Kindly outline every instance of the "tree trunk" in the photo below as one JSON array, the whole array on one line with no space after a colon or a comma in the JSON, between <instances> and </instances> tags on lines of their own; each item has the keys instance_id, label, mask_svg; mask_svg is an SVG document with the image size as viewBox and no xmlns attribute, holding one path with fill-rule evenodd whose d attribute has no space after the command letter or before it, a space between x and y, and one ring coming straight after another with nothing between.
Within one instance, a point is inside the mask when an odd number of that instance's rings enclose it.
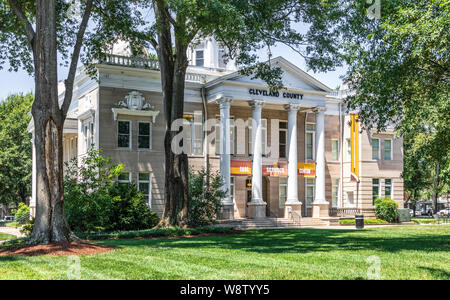
<instances>
[{"instance_id":1,"label":"tree trunk","mask_svg":"<svg viewBox=\"0 0 450 300\"><path fill-rule=\"evenodd\" d=\"M439 162L436 162L434 178L433 179L433 183L432 190L433 188L432 195L432 209L434 214L436 214L438 210L438 202L439 184L440 186L439 179L440 173Z\"/></svg>"},{"instance_id":2,"label":"tree trunk","mask_svg":"<svg viewBox=\"0 0 450 300\"><path fill-rule=\"evenodd\" d=\"M55 1L39 0L36 7L36 34L34 46L35 84L35 99L32 109L35 128L36 168L37 187L36 198L36 218L34 228L29 243L69 242L75 238L70 229L65 219L64 206L63 173L63 127L65 118L59 106L58 96L56 34L56 16Z\"/></svg>"},{"instance_id":3,"label":"tree trunk","mask_svg":"<svg viewBox=\"0 0 450 300\"><path fill-rule=\"evenodd\" d=\"M158 35L158 45L157 49L160 66L166 128L164 144L165 148L165 206L159 227L166 227L176 225L182 227L187 226L188 216L189 197L188 174L189 167L187 153L174 153L171 146L173 138L182 131L180 130L172 132L171 129L172 122L183 118L185 78L188 62L186 53L188 45L175 36L175 53L172 44L171 25L164 10L166 9L164 1L155 1L155 14L158 18L160 27Z\"/></svg>"}]
</instances>

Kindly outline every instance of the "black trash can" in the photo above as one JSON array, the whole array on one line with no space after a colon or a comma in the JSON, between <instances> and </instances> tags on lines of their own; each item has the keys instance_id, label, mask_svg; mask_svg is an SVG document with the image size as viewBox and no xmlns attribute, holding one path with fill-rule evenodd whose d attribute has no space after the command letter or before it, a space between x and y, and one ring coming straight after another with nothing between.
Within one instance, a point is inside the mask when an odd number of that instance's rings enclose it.
<instances>
[{"instance_id":1,"label":"black trash can","mask_svg":"<svg viewBox=\"0 0 450 300\"><path fill-rule=\"evenodd\" d=\"M363 229L364 227L364 215L355 215L355 224L357 229Z\"/></svg>"}]
</instances>

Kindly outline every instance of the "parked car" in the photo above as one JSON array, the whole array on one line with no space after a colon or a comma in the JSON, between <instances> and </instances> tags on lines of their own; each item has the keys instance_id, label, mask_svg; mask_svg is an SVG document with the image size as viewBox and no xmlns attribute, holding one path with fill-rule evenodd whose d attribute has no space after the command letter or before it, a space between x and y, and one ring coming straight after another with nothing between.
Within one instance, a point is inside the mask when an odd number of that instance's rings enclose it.
<instances>
[{"instance_id":1,"label":"parked car","mask_svg":"<svg viewBox=\"0 0 450 300\"><path fill-rule=\"evenodd\" d=\"M445 216L446 217L450 215L450 209L444 209L440 210L437 214L439 215L437 216L443 217Z\"/></svg>"},{"instance_id":2,"label":"parked car","mask_svg":"<svg viewBox=\"0 0 450 300\"><path fill-rule=\"evenodd\" d=\"M422 211L420 210L416 210L415 213L416 216L422 216Z\"/></svg>"},{"instance_id":3,"label":"parked car","mask_svg":"<svg viewBox=\"0 0 450 300\"><path fill-rule=\"evenodd\" d=\"M6 222L13 222L14 220L14 216L5 216L3 220L1 221Z\"/></svg>"}]
</instances>

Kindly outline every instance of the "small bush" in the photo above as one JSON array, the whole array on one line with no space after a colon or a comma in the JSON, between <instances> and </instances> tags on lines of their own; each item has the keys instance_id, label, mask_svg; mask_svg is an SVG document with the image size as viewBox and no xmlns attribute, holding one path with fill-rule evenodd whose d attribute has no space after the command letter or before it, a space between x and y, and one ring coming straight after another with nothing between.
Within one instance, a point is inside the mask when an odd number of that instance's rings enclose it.
<instances>
[{"instance_id":1,"label":"small bush","mask_svg":"<svg viewBox=\"0 0 450 300\"><path fill-rule=\"evenodd\" d=\"M25 225L24 225L20 231L23 234L27 237L31 236L33 229L35 221L34 217L32 220L28 220Z\"/></svg>"},{"instance_id":2,"label":"small bush","mask_svg":"<svg viewBox=\"0 0 450 300\"><path fill-rule=\"evenodd\" d=\"M123 165L113 165L111 158L103 158L100 154L100 150L92 150L79 166L76 161L66 164L65 189L65 207L67 220L71 229L76 232L103 232L123 230L136 230L152 228L159 222L159 218L155 213L151 212L143 195L137 189L136 185L132 184L128 185L119 185L115 179L123 169Z\"/></svg>"},{"instance_id":3,"label":"small bush","mask_svg":"<svg viewBox=\"0 0 450 300\"><path fill-rule=\"evenodd\" d=\"M25 224L29 219L30 221L30 207L24 203L22 202L20 202L17 210L13 210L15 222L16 222L20 224Z\"/></svg>"},{"instance_id":4,"label":"small bush","mask_svg":"<svg viewBox=\"0 0 450 300\"><path fill-rule=\"evenodd\" d=\"M201 170L196 173L190 171L189 176L189 187L191 198L189 209L189 226L194 227L206 226L209 225L214 224L216 217L222 207L221 202L226 196L226 192L222 190L223 181L219 173L211 173L204 170Z\"/></svg>"},{"instance_id":5,"label":"small bush","mask_svg":"<svg viewBox=\"0 0 450 300\"><path fill-rule=\"evenodd\" d=\"M378 218L386 221L392 223L394 223L398 221L398 204L390 198L388 197L383 197L375 199L375 213L377 217Z\"/></svg>"},{"instance_id":6,"label":"small bush","mask_svg":"<svg viewBox=\"0 0 450 300\"><path fill-rule=\"evenodd\" d=\"M112 198L110 210L109 223L106 227L107 231L137 230L148 229L157 225L159 221L159 218L156 213L150 211L148 204L143 194L139 192L135 184L131 184L127 185L115 183L110 189L109 194Z\"/></svg>"}]
</instances>

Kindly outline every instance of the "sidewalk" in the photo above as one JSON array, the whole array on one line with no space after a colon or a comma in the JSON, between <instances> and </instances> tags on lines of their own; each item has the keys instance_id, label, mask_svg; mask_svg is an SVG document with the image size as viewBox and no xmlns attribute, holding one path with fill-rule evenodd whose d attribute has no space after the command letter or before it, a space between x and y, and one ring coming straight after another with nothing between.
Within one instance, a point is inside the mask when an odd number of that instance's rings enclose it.
<instances>
[{"instance_id":1,"label":"sidewalk","mask_svg":"<svg viewBox=\"0 0 450 300\"><path fill-rule=\"evenodd\" d=\"M10 227L0 227L0 233L2 233L14 235L18 238L20 238L24 236L20 231L20 228Z\"/></svg>"}]
</instances>

